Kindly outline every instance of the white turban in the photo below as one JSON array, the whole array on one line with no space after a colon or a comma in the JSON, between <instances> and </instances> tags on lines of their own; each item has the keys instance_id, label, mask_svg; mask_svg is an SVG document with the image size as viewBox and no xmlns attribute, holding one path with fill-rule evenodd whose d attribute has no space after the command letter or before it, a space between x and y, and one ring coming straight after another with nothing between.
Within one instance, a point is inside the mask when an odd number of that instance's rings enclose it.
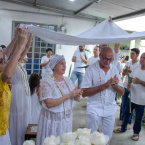
<instances>
[{"instance_id":1,"label":"white turban","mask_svg":"<svg viewBox=\"0 0 145 145\"><path fill-rule=\"evenodd\" d=\"M63 55L53 55L50 59L49 67L53 70L56 65L60 60L65 59Z\"/></svg>"},{"instance_id":2,"label":"white turban","mask_svg":"<svg viewBox=\"0 0 145 145\"><path fill-rule=\"evenodd\" d=\"M2 50L2 47L0 47L0 50Z\"/></svg>"}]
</instances>

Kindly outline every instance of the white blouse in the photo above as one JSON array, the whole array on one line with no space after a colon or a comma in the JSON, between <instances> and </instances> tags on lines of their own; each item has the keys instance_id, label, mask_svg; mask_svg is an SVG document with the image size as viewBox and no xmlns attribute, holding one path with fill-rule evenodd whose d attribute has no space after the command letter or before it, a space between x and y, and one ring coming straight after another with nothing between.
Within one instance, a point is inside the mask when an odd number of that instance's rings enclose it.
<instances>
[{"instance_id":1,"label":"white blouse","mask_svg":"<svg viewBox=\"0 0 145 145\"><path fill-rule=\"evenodd\" d=\"M56 84L56 83L51 77L51 76L47 78L41 80L41 90L40 101L42 101L42 107L51 112L57 113L59 112L63 112L64 110L64 106L66 110L68 110L72 109L73 105L73 103L74 99L68 99L63 103L57 106L50 108L47 107L44 101L45 100L49 98L56 99L61 98L62 96L62 95L59 89ZM64 76L65 81L57 82L57 83L59 86L64 95L66 95L70 92L69 91L70 88L70 91L74 90L75 88L72 82L69 78L65 77ZM67 88L67 84L68 86ZM68 87L69 87L69 88L68 90Z\"/></svg>"}]
</instances>

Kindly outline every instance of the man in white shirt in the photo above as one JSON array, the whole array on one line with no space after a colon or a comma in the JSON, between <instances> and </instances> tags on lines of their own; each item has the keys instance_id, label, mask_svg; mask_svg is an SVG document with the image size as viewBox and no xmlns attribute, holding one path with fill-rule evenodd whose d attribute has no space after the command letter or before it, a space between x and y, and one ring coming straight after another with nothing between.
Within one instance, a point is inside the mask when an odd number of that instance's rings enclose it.
<instances>
[{"instance_id":1,"label":"man in white shirt","mask_svg":"<svg viewBox=\"0 0 145 145\"><path fill-rule=\"evenodd\" d=\"M137 48L133 48L132 50L131 48L131 52L130 55L132 60L131 60L127 62L126 63L125 68L122 74L124 76L126 76L124 84L125 92L125 93L122 97L122 104L121 108L122 106L121 121L117 123L118 126L122 125L124 117L124 113L126 106L128 97L130 92L127 90L128 78L127 72L126 69L127 68L130 76L131 71L135 69L139 64L138 55L139 57L140 50ZM133 110L130 116L128 124L127 129L130 129L131 128L131 124L133 119L133 115L134 111Z\"/></svg>"},{"instance_id":2,"label":"man in white shirt","mask_svg":"<svg viewBox=\"0 0 145 145\"><path fill-rule=\"evenodd\" d=\"M132 71L130 75L131 79L130 81L132 82L131 85L131 112L134 108L136 113L135 121L133 129L134 134L133 132L132 140L137 141L139 138L139 134L141 130L142 120L144 114L145 102L145 53L143 53L140 58L140 62L141 66L139 65ZM123 122L124 123L120 126L122 127L115 130L113 131L116 133L125 132L127 128L128 120L129 122L130 112L130 100L128 97L127 102L128 102L126 107L125 110L125 114ZM130 92L130 88L128 84L127 88Z\"/></svg>"},{"instance_id":3,"label":"man in white shirt","mask_svg":"<svg viewBox=\"0 0 145 145\"><path fill-rule=\"evenodd\" d=\"M49 66L50 58L52 54L52 50L53 49L50 48L46 49L46 56L43 56L41 60L42 72L41 76L42 74L42 78L47 78L50 74L51 76L53 72L52 71L50 67Z\"/></svg>"},{"instance_id":4,"label":"man in white shirt","mask_svg":"<svg viewBox=\"0 0 145 145\"><path fill-rule=\"evenodd\" d=\"M115 115L117 110L117 106L115 100L116 91L119 95L123 95L124 94L124 90L123 85L121 81L119 73L117 69L114 65L110 64L113 60L113 52L111 48L109 47L104 47L106 48L102 48L100 54L99 53L100 60L95 63L87 68L84 79L82 87L83 89L83 97L87 97L87 128L90 128L92 132L94 132L98 129L100 121L102 120L102 132L106 135L108 135L110 139L108 143L107 145L109 145L110 140L111 140L115 121Z\"/></svg>"},{"instance_id":5,"label":"man in white shirt","mask_svg":"<svg viewBox=\"0 0 145 145\"><path fill-rule=\"evenodd\" d=\"M71 75L71 78L70 78L73 83L74 84L78 78L78 87L81 87L83 80L83 79L85 72L85 68L81 68L86 66L88 61L89 55L87 51L85 51L85 45L80 45L79 48L79 50L76 50L73 56L72 61L73 63L74 61L74 68Z\"/></svg>"},{"instance_id":6,"label":"man in white shirt","mask_svg":"<svg viewBox=\"0 0 145 145\"><path fill-rule=\"evenodd\" d=\"M87 65L89 65L89 66L93 64L97 61L99 60L99 52L100 54L99 47L97 46L95 46L93 51L94 55L95 56L90 57L88 60Z\"/></svg>"}]
</instances>

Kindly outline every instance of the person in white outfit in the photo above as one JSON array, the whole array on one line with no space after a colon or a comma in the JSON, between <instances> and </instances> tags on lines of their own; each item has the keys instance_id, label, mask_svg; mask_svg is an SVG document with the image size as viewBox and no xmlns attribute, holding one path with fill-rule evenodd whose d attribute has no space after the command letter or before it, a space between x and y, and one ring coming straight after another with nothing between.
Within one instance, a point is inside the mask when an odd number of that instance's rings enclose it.
<instances>
[{"instance_id":1,"label":"person in white outfit","mask_svg":"<svg viewBox=\"0 0 145 145\"><path fill-rule=\"evenodd\" d=\"M42 77L36 73L35 73L31 74L31 75L29 79L29 83L31 95L31 124L38 124L40 114L41 110L40 94L40 82Z\"/></svg>"},{"instance_id":2,"label":"person in white outfit","mask_svg":"<svg viewBox=\"0 0 145 145\"><path fill-rule=\"evenodd\" d=\"M72 130L72 118L73 114L72 112L74 101L74 97L76 97L76 100L79 100L82 93L82 89L75 89L75 88L71 80L67 77L63 76L65 72L66 68L66 64L64 56L59 55L55 55L51 57L50 63L50 67L53 71L53 75L49 76L48 77L41 80L41 90L40 101L42 101L42 108L39 120L38 128L37 137L36 141L37 145L42 145L45 138L50 136L52 135L56 136L60 136L64 133L73 131Z\"/></svg>"},{"instance_id":3,"label":"person in white outfit","mask_svg":"<svg viewBox=\"0 0 145 145\"><path fill-rule=\"evenodd\" d=\"M113 59L113 52L111 48L109 47L104 47L103 49L102 47L100 54L99 53L100 60L95 63L89 67L87 68L82 87L83 91L82 97L86 97L87 95L87 128L91 129L92 132L94 132L98 129L100 121L102 120L102 132L106 135L108 135L110 139L108 143L106 144L108 145L112 137L113 130L115 121L115 115L117 111L117 106L115 100L116 91L119 95L123 95L124 94L124 90L123 85L120 78L119 72L115 66L109 63L114 60Z\"/></svg>"},{"instance_id":4,"label":"person in white outfit","mask_svg":"<svg viewBox=\"0 0 145 145\"><path fill-rule=\"evenodd\" d=\"M0 145L11 145L11 143L9 135L9 129L8 131L9 125L9 120L10 108L11 96L11 92L8 86L7 82L12 76L15 71L18 61L22 53L22 51L25 45L25 42L27 38L28 29L26 29L23 27L22 29L18 29L18 25L15 30L15 35L11 42L8 46L4 52L1 48L0 51ZM8 62L7 59L8 57L9 59L10 54L14 47L14 46L16 47L14 52L11 56L9 60ZM17 45L14 44L17 42Z\"/></svg>"},{"instance_id":5,"label":"person in white outfit","mask_svg":"<svg viewBox=\"0 0 145 145\"><path fill-rule=\"evenodd\" d=\"M52 50L53 49L49 48L47 49L46 50L46 56L43 56L41 60L42 72L41 74L42 78L47 78L50 74L51 76L53 72L52 71L50 67L49 68L50 59L52 54Z\"/></svg>"},{"instance_id":6,"label":"person in white outfit","mask_svg":"<svg viewBox=\"0 0 145 145\"><path fill-rule=\"evenodd\" d=\"M93 50L93 52L94 56L90 57L88 60L87 65L89 65L89 66L93 64L97 61L99 60L99 52L100 54L99 47L97 46L95 46Z\"/></svg>"},{"instance_id":7,"label":"person in white outfit","mask_svg":"<svg viewBox=\"0 0 145 145\"><path fill-rule=\"evenodd\" d=\"M9 125L9 129L11 144L14 145L22 145L22 144L24 141L25 133L31 118L31 101L29 84L27 78L27 74L26 70L22 65L21 63L20 63L18 63L14 73L10 80L12 84L12 91L11 89L12 94L10 110ZM32 38L32 34L30 34L26 45L24 50L19 60L19 62L23 59L29 50L30 48Z\"/></svg>"}]
</instances>

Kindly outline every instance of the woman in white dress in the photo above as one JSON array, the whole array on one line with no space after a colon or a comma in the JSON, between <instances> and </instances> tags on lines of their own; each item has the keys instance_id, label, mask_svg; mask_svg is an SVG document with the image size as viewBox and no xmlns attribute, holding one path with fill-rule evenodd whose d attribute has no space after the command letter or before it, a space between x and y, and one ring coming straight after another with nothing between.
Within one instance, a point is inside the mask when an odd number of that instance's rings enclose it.
<instances>
[{"instance_id":1,"label":"woman in white dress","mask_svg":"<svg viewBox=\"0 0 145 145\"><path fill-rule=\"evenodd\" d=\"M19 63L18 64L14 73L11 79L10 80L12 84L12 91L11 89L12 94L10 110L9 126L9 130L11 143L13 145L22 145L23 141L24 143L24 138L27 127L30 122L31 114L31 102L30 93L29 84L27 80L27 73L25 69L22 65L23 64ZM27 43L19 61L20 63L28 51L29 50L32 38L32 34L30 34Z\"/></svg>"},{"instance_id":2,"label":"woman in white dress","mask_svg":"<svg viewBox=\"0 0 145 145\"><path fill-rule=\"evenodd\" d=\"M9 134L9 129L8 131L9 125L9 118L10 108L11 96L11 92L8 86L7 82L12 76L14 72L23 49L25 45L25 42L27 37L28 29L23 28L18 30L18 25L15 30L15 35L13 39L4 52L1 48L0 51L0 145L11 145ZM13 54L9 60L7 62L7 58L9 58L10 54L10 53L13 49L13 46L15 45L15 48L16 48ZM17 43L15 42L17 41L18 41L17 45L14 44Z\"/></svg>"},{"instance_id":3,"label":"woman in white dress","mask_svg":"<svg viewBox=\"0 0 145 145\"><path fill-rule=\"evenodd\" d=\"M29 83L31 95L31 124L38 124L40 114L41 110L40 95L40 86L41 76L36 73L35 73L31 74L31 75L29 79Z\"/></svg>"},{"instance_id":4,"label":"woman in white dress","mask_svg":"<svg viewBox=\"0 0 145 145\"><path fill-rule=\"evenodd\" d=\"M63 77L64 74L66 69L66 63L64 57L65 56L55 55L50 59L50 67L53 71L53 75L52 75L47 78L41 80L41 92L40 99L42 102L42 108L39 120L39 122L36 141L37 145L42 145L45 138L51 135L59 136L63 134L64 133L73 131L72 130L72 113L74 97L78 102L80 98L79 96L83 93L81 89L76 89L70 79L66 77Z\"/></svg>"}]
</instances>

